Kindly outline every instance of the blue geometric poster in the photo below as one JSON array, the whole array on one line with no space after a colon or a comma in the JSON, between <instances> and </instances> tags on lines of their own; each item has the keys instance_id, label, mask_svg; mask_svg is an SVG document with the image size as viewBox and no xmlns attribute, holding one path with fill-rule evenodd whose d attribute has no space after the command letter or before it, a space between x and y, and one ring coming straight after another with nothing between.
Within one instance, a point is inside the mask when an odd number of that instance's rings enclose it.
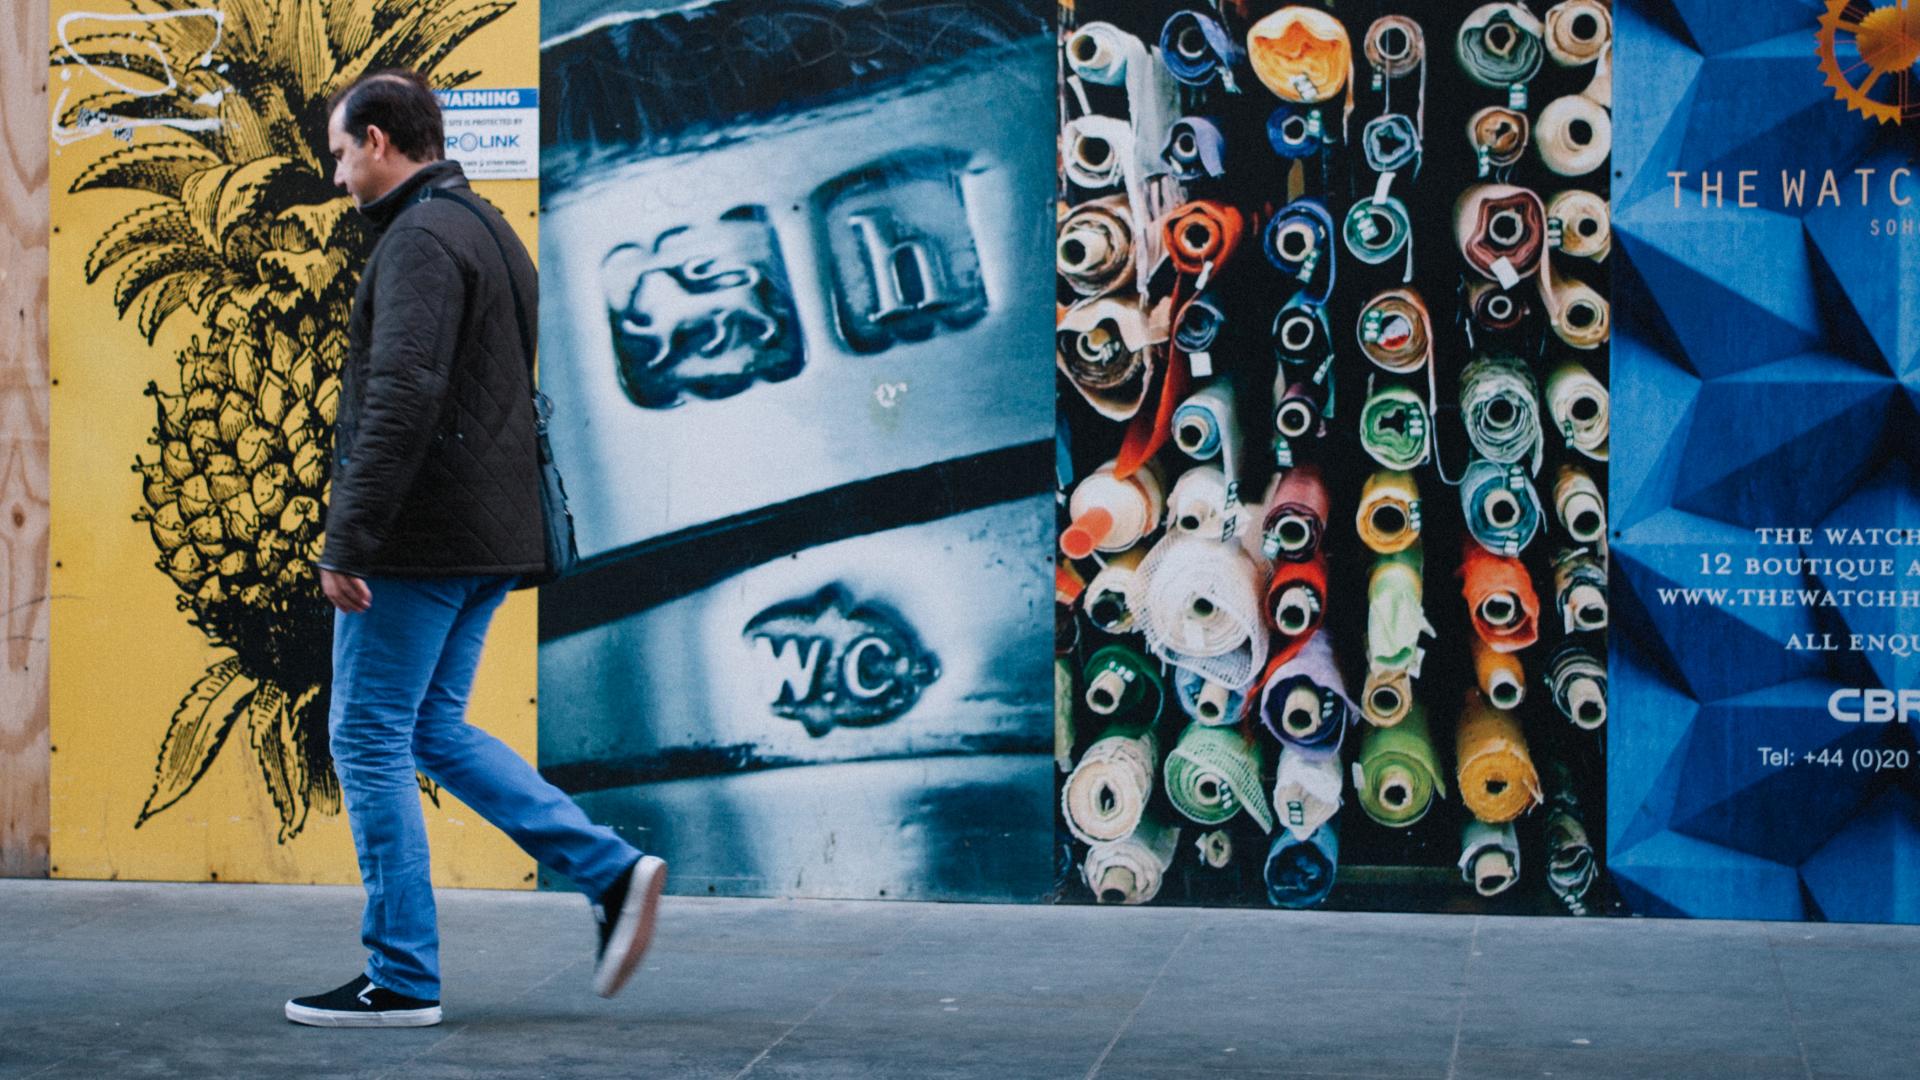
<instances>
[{"instance_id":1,"label":"blue geometric poster","mask_svg":"<svg viewBox=\"0 0 1920 1080\"><path fill-rule=\"evenodd\" d=\"M1616 235L1612 567L1615 604L1607 834L1609 868L1629 910L1650 915L1911 922L1920 920L1920 816L1914 799L1920 764L1911 725L1920 715L1920 496L1916 488L1915 393L1920 367L1920 300L1909 285L1920 259L1920 179L1913 160L1920 123L1920 12L1897 0L1631 0L1615 10L1619 76L1613 186Z\"/></svg>"}]
</instances>

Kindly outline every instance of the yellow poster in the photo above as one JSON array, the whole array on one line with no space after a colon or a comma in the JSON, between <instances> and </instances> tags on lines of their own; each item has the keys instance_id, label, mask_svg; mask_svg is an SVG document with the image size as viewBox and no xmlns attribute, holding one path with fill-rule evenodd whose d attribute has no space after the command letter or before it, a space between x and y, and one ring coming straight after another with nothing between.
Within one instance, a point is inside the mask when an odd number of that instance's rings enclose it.
<instances>
[{"instance_id":1,"label":"yellow poster","mask_svg":"<svg viewBox=\"0 0 1920 1080\"><path fill-rule=\"evenodd\" d=\"M314 572L349 304L372 237L347 197L333 187L325 133L328 95L370 69L419 66L439 88L537 86L538 0L52 0L51 57L52 679L52 872L58 877L342 883L359 880L325 732L332 613L318 593ZM535 631L532 595L521 593L498 613L473 694L470 718L531 758L535 751ZM531 888L534 864L463 805L422 781L437 884ZM534 249L536 180L477 182Z\"/></svg>"}]
</instances>

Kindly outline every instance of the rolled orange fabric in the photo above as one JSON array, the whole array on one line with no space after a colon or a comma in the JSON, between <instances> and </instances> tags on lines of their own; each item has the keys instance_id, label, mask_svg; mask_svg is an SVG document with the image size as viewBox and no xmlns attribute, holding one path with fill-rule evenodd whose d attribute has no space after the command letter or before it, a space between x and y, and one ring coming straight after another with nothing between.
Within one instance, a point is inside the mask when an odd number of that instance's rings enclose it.
<instances>
[{"instance_id":1,"label":"rolled orange fabric","mask_svg":"<svg viewBox=\"0 0 1920 1080\"><path fill-rule=\"evenodd\" d=\"M1162 222L1162 235L1170 261L1181 277L1175 284L1172 299L1173 325L1177 325L1187 305L1206 283L1197 279L1202 275L1215 279L1233 259L1248 231L1248 220L1236 206L1211 200L1194 200L1174 209ZM1148 387L1146 404L1133 416L1116 459L1115 475L1123 479L1135 473L1163 447L1171 436L1173 414L1190 393L1191 371L1187 359L1173 340L1164 345L1168 357L1156 385Z\"/></svg>"},{"instance_id":2,"label":"rolled orange fabric","mask_svg":"<svg viewBox=\"0 0 1920 1080\"><path fill-rule=\"evenodd\" d=\"M1332 15L1302 6L1287 6L1271 13L1248 29L1248 56L1256 75L1266 87L1284 101L1309 105L1331 99L1345 89L1350 91L1354 64L1351 39L1344 25Z\"/></svg>"},{"instance_id":3,"label":"rolled orange fabric","mask_svg":"<svg viewBox=\"0 0 1920 1080\"><path fill-rule=\"evenodd\" d=\"M1543 801L1540 781L1519 722L1511 713L1493 707L1477 689L1470 689L1457 730L1456 745L1457 774L1462 799L1474 816L1491 824L1503 824L1521 816Z\"/></svg>"},{"instance_id":4,"label":"rolled orange fabric","mask_svg":"<svg viewBox=\"0 0 1920 1080\"><path fill-rule=\"evenodd\" d=\"M1477 635L1470 644L1478 684L1490 702L1499 708L1510 710L1520 705L1525 696L1526 680L1524 665L1516 654L1497 651Z\"/></svg>"},{"instance_id":5,"label":"rolled orange fabric","mask_svg":"<svg viewBox=\"0 0 1920 1080\"><path fill-rule=\"evenodd\" d=\"M1518 559L1493 555L1469 537L1463 545L1463 556L1459 574L1476 633L1493 651L1507 653L1527 647L1538 639L1539 600L1525 566Z\"/></svg>"}]
</instances>

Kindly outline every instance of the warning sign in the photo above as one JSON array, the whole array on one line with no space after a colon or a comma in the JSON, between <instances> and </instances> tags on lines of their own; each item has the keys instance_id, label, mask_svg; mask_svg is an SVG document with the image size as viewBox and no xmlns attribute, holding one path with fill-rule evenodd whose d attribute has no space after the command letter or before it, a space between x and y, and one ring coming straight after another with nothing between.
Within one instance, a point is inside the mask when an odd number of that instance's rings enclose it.
<instances>
[{"instance_id":1,"label":"warning sign","mask_svg":"<svg viewBox=\"0 0 1920 1080\"><path fill-rule=\"evenodd\" d=\"M465 89L436 91L443 112L446 142L445 157L459 162L471 180L517 179L538 178L538 90L534 88L510 89Z\"/></svg>"}]
</instances>

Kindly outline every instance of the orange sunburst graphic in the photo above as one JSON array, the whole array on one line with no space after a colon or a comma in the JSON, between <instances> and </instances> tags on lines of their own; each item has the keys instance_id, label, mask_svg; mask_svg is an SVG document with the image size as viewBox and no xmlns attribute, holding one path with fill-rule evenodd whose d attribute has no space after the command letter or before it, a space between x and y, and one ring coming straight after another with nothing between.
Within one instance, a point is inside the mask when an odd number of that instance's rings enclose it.
<instances>
[{"instance_id":1,"label":"orange sunburst graphic","mask_svg":"<svg viewBox=\"0 0 1920 1080\"><path fill-rule=\"evenodd\" d=\"M1828 0L1817 37L1820 65L1828 85L1848 108L1883 124L1897 124L1920 118L1920 85L1916 85L1916 64L1920 62L1920 0Z\"/></svg>"}]
</instances>

